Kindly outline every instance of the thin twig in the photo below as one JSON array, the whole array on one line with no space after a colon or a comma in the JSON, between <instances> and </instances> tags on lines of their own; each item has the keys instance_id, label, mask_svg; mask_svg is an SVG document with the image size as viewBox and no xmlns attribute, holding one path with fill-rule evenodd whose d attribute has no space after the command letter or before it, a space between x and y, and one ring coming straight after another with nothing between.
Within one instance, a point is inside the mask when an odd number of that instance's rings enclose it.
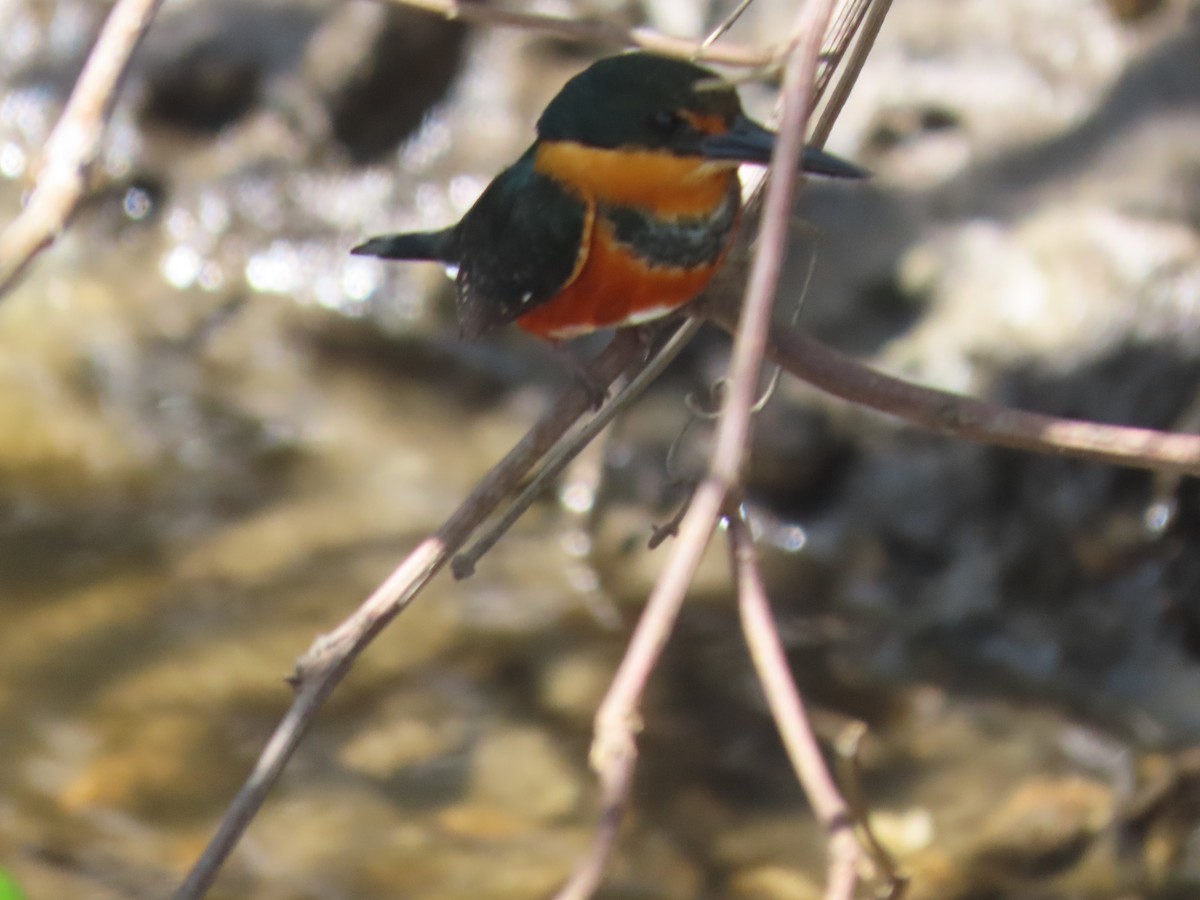
<instances>
[{"instance_id":1,"label":"thin twig","mask_svg":"<svg viewBox=\"0 0 1200 900\"><path fill-rule=\"evenodd\" d=\"M589 758L601 784L601 823L586 860L577 868L564 888L556 896L556 900L582 900L594 894L614 845L623 809L627 804L637 753L634 734L642 727L637 710L645 683L665 644L683 598L704 553L722 507L724 491L720 483L711 478L700 484L680 525L679 534L640 619L621 666L596 717L595 736Z\"/></svg>"},{"instance_id":2,"label":"thin twig","mask_svg":"<svg viewBox=\"0 0 1200 900\"><path fill-rule=\"evenodd\" d=\"M773 323L767 350L769 356L795 376L834 396L899 418L927 430L989 444L1050 454L1070 456L1149 470L1200 475L1200 436L1063 418L1029 412L918 385L878 372L789 326ZM732 319L733 311L707 307L705 312L730 332L737 327Z\"/></svg>"},{"instance_id":3,"label":"thin twig","mask_svg":"<svg viewBox=\"0 0 1200 900\"><path fill-rule=\"evenodd\" d=\"M728 382L727 377L723 376L712 383L709 388L710 409L704 408L694 393L690 392L684 396L684 404L689 416L670 446L667 455L667 470L674 478L680 478L674 462L687 434L696 421L714 421L720 418ZM678 532L679 525L690 504L694 485L689 491L686 499L668 521L655 527L648 542L648 549L653 550L669 537L675 536ZM755 415L762 413L773 397L784 371L782 366L774 364L766 387L751 407L751 412ZM816 254L810 256L808 269L800 293L800 300L796 304L790 320L793 325L797 322L815 272Z\"/></svg>"},{"instance_id":4,"label":"thin twig","mask_svg":"<svg viewBox=\"0 0 1200 900\"><path fill-rule=\"evenodd\" d=\"M516 12L474 0L390 0L394 2L442 15L448 19L499 27L509 27L548 34L556 37L587 44L620 48L636 47L659 54L687 59L701 59L709 62L735 66L758 68L774 65L779 53L769 48L765 50L728 44L704 46L698 41L670 36L646 27L624 28L599 22L591 22L533 13Z\"/></svg>"},{"instance_id":5,"label":"thin twig","mask_svg":"<svg viewBox=\"0 0 1200 900\"><path fill-rule=\"evenodd\" d=\"M862 850L868 854L879 879L887 883L889 891L878 900L893 900L903 895L908 885L908 878L900 871L897 863L876 835L870 821L869 808L864 791L860 750L862 742L868 732L864 722L854 721L844 727L835 742L835 768L843 796L851 812Z\"/></svg>"},{"instance_id":6,"label":"thin twig","mask_svg":"<svg viewBox=\"0 0 1200 900\"><path fill-rule=\"evenodd\" d=\"M809 721L803 700L794 682L761 577L752 534L741 508L729 510L726 517L742 627L759 681L797 777L828 837L829 870L827 880L826 900L852 900L858 879L858 864L864 853L856 838L851 807L842 796L827 766Z\"/></svg>"},{"instance_id":7,"label":"thin twig","mask_svg":"<svg viewBox=\"0 0 1200 900\"><path fill-rule=\"evenodd\" d=\"M766 203L730 367L729 399L718 429L707 476L698 487L680 526L679 536L652 593L611 686L597 713L591 759L602 785L602 824L588 857L559 894L557 900L576 900L593 894L615 842L620 814L625 805L635 763L640 701L648 679L669 636L686 592L713 532L726 497L738 482L772 305L782 261L811 97L811 89L822 43L834 6L834 0L808 2L798 17L795 42L785 68L783 106L777 142L772 157Z\"/></svg>"},{"instance_id":8,"label":"thin twig","mask_svg":"<svg viewBox=\"0 0 1200 900\"><path fill-rule=\"evenodd\" d=\"M783 368L776 363L771 368L771 372L764 390L751 409L756 415L762 413L773 397L782 378ZM793 327L797 323L805 302L809 294L809 290L815 273L817 256L815 250L809 257L809 265L799 293L800 299L796 304L789 320Z\"/></svg>"},{"instance_id":9,"label":"thin twig","mask_svg":"<svg viewBox=\"0 0 1200 900\"><path fill-rule=\"evenodd\" d=\"M178 900L197 900L210 888L219 870L258 810L306 731L322 702L349 670L355 659L392 619L402 612L480 523L486 519L558 439L589 408L590 398L582 386L573 385L484 479L434 535L423 541L349 617L330 633L319 638L298 664L293 682L297 696L258 759L251 774L225 812L218 830L174 897ZM606 386L643 354L641 344L634 334L619 335L594 363L590 374Z\"/></svg>"},{"instance_id":10,"label":"thin twig","mask_svg":"<svg viewBox=\"0 0 1200 900\"><path fill-rule=\"evenodd\" d=\"M823 147L867 59L889 10L892 0L855 0L856 5L847 11L849 34L855 36L849 58L841 77L826 98L824 105L809 138L809 143L819 148Z\"/></svg>"},{"instance_id":11,"label":"thin twig","mask_svg":"<svg viewBox=\"0 0 1200 900\"><path fill-rule=\"evenodd\" d=\"M654 526L650 536L647 541L647 549L653 551L669 538L676 537L683 519L691 505L695 488L695 484L687 486L686 496L667 521Z\"/></svg>"},{"instance_id":12,"label":"thin twig","mask_svg":"<svg viewBox=\"0 0 1200 900\"><path fill-rule=\"evenodd\" d=\"M455 556L450 565L456 580L472 576L478 562L520 518L541 493L547 483L555 479L578 454L595 439L612 420L649 387L697 334L702 324L698 319L689 319L682 323L667 343L612 401L604 405L598 413L573 432L566 434L547 455L542 465L500 517L489 524L467 549Z\"/></svg>"},{"instance_id":13,"label":"thin twig","mask_svg":"<svg viewBox=\"0 0 1200 900\"><path fill-rule=\"evenodd\" d=\"M12 286L31 260L61 233L86 190L92 168L99 157L107 124L115 103L116 94L128 68L130 57L144 36L162 0L119 0L111 11L79 77L62 114L45 145L43 160L32 192L23 210L0 234L0 299Z\"/></svg>"},{"instance_id":14,"label":"thin twig","mask_svg":"<svg viewBox=\"0 0 1200 900\"><path fill-rule=\"evenodd\" d=\"M748 9L755 0L740 0L739 4L709 33L700 45L697 51L697 56L711 46L735 24Z\"/></svg>"},{"instance_id":15,"label":"thin twig","mask_svg":"<svg viewBox=\"0 0 1200 900\"><path fill-rule=\"evenodd\" d=\"M817 97L823 96L826 88L833 76L847 48L861 18L863 7L870 4L873 0L843 0L830 24L827 42L831 49L822 56L822 62L817 71L814 82L814 92Z\"/></svg>"}]
</instances>

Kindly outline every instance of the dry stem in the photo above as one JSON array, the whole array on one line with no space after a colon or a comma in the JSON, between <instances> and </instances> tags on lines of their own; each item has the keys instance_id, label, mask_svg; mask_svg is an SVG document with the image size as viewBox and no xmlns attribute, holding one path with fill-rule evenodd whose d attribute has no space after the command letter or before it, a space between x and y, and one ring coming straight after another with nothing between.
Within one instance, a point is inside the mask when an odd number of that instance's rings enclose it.
<instances>
[{"instance_id":1,"label":"dry stem","mask_svg":"<svg viewBox=\"0 0 1200 900\"><path fill-rule=\"evenodd\" d=\"M145 34L162 0L118 0L108 17L61 116L46 143L42 164L32 193L21 213L0 234L0 300L34 257L61 234L87 188L90 173L101 152L104 135L115 101L116 93L127 70L130 57Z\"/></svg>"},{"instance_id":2,"label":"dry stem","mask_svg":"<svg viewBox=\"0 0 1200 900\"><path fill-rule=\"evenodd\" d=\"M752 534L740 508L727 515L731 556L744 635L760 682L796 775L828 835L829 868L825 900L852 900L858 880L858 867L863 854L855 835L852 811L842 796L826 764L808 718L802 698L793 679L761 577Z\"/></svg>"},{"instance_id":3,"label":"dry stem","mask_svg":"<svg viewBox=\"0 0 1200 900\"><path fill-rule=\"evenodd\" d=\"M588 897L595 891L616 838L621 813L626 805L637 755L635 733L640 729L639 706L648 679L659 658L728 495L738 485L776 287L786 242L792 200L799 177L799 165L819 52L835 5L834 0L814 0L806 4L795 25L797 38L786 65L778 139L772 156L764 213L730 365L727 404L719 425L707 476L698 487L680 526L679 536L652 593L611 686L597 714L591 760L602 784L602 825L589 855L557 897L562 900Z\"/></svg>"},{"instance_id":4,"label":"dry stem","mask_svg":"<svg viewBox=\"0 0 1200 900\"><path fill-rule=\"evenodd\" d=\"M489 524L467 549L455 556L450 565L455 579L463 579L473 575L477 563L515 524L540 494L607 426L654 382L701 329L701 321L688 318L681 324L665 346L655 354L613 401L607 404L579 428L563 437L547 455L536 473L497 519ZM662 330L656 329L649 333L662 334Z\"/></svg>"},{"instance_id":5,"label":"dry stem","mask_svg":"<svg viewBox=\"0 0 1200 900\"><path fill-rule=\"evenodd\" d=\"M772 66L778 61L779 52L772 49L763 50L728 44L715 45L667 35L646 27L624 28L603 23L564 18L535 13L516 12L474 0L391 0L394 2L442 15L448 19L499 27L509 27L546 34L582 43L623 49L634 47L663 55L689 59L699 59L727 65L757 68Z\"/></svg>"},{"instance_id":6,"label":"dry stem","mask_svg":"<svg viewBox=\"0 0 1200 900\"><path fill-rule=\"evenodd\" d=\"M573 386L492 470L435 534L421 543L361 605L333 631L319 638L298 664L293 682L297 692L292 704L262 752L252 772L224 814L218 830L176 894L174 900L194 900L208 892L220 868L263 803L326 696L346 674L357 657L393 618L400 614L486 517L511 493L530 470L588 407L590 400L582 386ZM640 341L632 334L619 335L593 365L591 374L606 386L642 355Z\"/></svg>"},{"instance_id":7,"label":"dry stem","mask_svg":"<svg viewBox=\"0 0 1200 900\"><path fill-rule=\"evenodd\" d=\"M1029 412L918 385L876 371L788 325L773 323L767 348L768 356L796 377L834 396L902 419L923 429L999 446L1074 457L1157 471L1200 475L1200 436L1063 418ZM736 327L729 310L709 309L715 323L732 332Z\"/></svg>"},{"instance_id":8,"label":"dry stem","mask_svg":"<svg viewBox=\"0 0 1200 900\"><path fill-rule=\"evenodd\" d=\"M829 78L853 38L852 49L840 77L826 97L823 110L809 136L810 144L822 148L865 63L891 6L891 0L853 0L839 18L838 38L833 42L841 50L825 71ZM818 82L818 92L824 88L825 82Z\"/></svg>"}]
</instances>

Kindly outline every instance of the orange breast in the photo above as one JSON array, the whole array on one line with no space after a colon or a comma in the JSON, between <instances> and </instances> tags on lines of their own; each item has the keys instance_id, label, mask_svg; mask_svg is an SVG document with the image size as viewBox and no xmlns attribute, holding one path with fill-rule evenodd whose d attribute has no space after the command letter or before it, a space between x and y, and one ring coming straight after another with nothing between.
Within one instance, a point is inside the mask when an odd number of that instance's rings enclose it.
<instances>
[{"instance_id":1,"label":"orange breast","mask_svg":"<svg viewBox=\"0 0 1200 900\"><path fill-rule=\"evenodd\" d=\"M648 265L615 242L610 224L601 219L595 223L588 255L576 278L553 299L516 320L518 326L530 333L546 339L564 339L605 328L635 325L666 315L692 300L704 289L723 261L724 254L710 265L688 269Z\"/></svg>"},{"instance_id":2,"label":"orange breast","mask_svg":"<svg viewBox=\"0 0 1200 900\"><path fill-rule=\"evenodd\" d=\"M629 207L649 212L667 227L672 223L715 215L727 201L737 177L736 164L674 156L660 151L595 149L568 142L546 142L538 146L534 167L589 203L589 226L574 277L554 298L517 319L519 328L546 339L563 339L600 329L633 325L666 315L695 298L702 291L722 263L729 243L712 263L689 268L650 264L615 239L612 226L597 209L602 206Z\"/></svg>"}]
</instances>

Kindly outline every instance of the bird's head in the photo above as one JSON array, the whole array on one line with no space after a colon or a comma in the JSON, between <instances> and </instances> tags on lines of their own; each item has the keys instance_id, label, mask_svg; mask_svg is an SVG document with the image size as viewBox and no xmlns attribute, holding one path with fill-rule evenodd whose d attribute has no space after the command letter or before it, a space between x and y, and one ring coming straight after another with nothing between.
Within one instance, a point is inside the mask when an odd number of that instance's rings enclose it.
<instances>
[{"instance_id":1,"label":"bird's head","mask_svg":"<svg viewBox=\"0 0 1200 900\"><path fill-rule=\"evenodd\" d=\"M539 141L574 144L594 150L645 151L730 163L767 164L774 146L775 134L745 116L734 86L709 69L681 60L640 52L634 52L603 58L567 82L542 113L537 126ZM823 174L845 177L862 177L864 171L836 157L809 149L805 158L805 169Z\"/></svg>"}]
</instances>

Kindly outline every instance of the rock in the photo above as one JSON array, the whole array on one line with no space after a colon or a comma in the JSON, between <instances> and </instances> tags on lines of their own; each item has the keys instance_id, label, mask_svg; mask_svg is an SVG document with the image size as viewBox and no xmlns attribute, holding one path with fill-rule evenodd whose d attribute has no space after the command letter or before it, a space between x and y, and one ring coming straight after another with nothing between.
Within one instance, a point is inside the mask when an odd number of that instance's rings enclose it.
<instances>
[{"instance_id":1,"label":"rock","mask_svg":"<svg viewBox=\"0 0 1200 900\"><path fill-rule=\"evenodd\" d=\"M485 808L489 807L536 822L545 822L561 818L575 810L582 796L583 769L571 766L545 732L531 727L509 727L495 728L481 735L473 751L468 797L471 803Z\"/></svg>"},{"instance_id":2,"label":"rock","mask_svg":"<svg viewBox=\"0 0 1200 900\"><path fill-rule=\"evenodd\" d=\"M540 703L545 710L574 722L583 724L590 723L611 683L617 663L610 651L577 647L550 656L540 670L538 679Z\"/></svg>"},{"instance_id":3,"label":"rock","mask_svg":"<svg viewBox=\"0 0 1200 900\"><path fill-rule=\"evenodd\" d=\"M226 764L234 747L232 737L212 721L183 714L162 714L133 731L118 727L97 750L84 769L59 799L63 807L70 812L119 810L145 817L156 817L169 810L173 816L190 816L206 811L214 794L227 795L236 789L242 777L241 768Z\"/></svg>"},{"instance_id":4,"label":"rock","mask_svg":"<svg viewBox=\"0 0 1200 900\"><path fill-rule=\"evenodd\" d=\"M766 865L740 871L733 874L728 883L728 895L739 900L816 900L824 896L823 888L805 873L783 867Z\"/></svg>"},{"instance_id":5,"label":"rock","mask_svg":"<svg viewBox=\"0 0 1200 900\"><path fill-rule=\"evenodd\" d=\"M389 699L377 707L369 721L345 739L336 755L340 763L350 769L382 781L391 780L406 770L414 770L414 777L420 778L420 771L440 765L458 767L450 757L465 754L470 731L469 722L461 698L442 692L427 693L411 691Z\"/></svg>"}]
</instances>

